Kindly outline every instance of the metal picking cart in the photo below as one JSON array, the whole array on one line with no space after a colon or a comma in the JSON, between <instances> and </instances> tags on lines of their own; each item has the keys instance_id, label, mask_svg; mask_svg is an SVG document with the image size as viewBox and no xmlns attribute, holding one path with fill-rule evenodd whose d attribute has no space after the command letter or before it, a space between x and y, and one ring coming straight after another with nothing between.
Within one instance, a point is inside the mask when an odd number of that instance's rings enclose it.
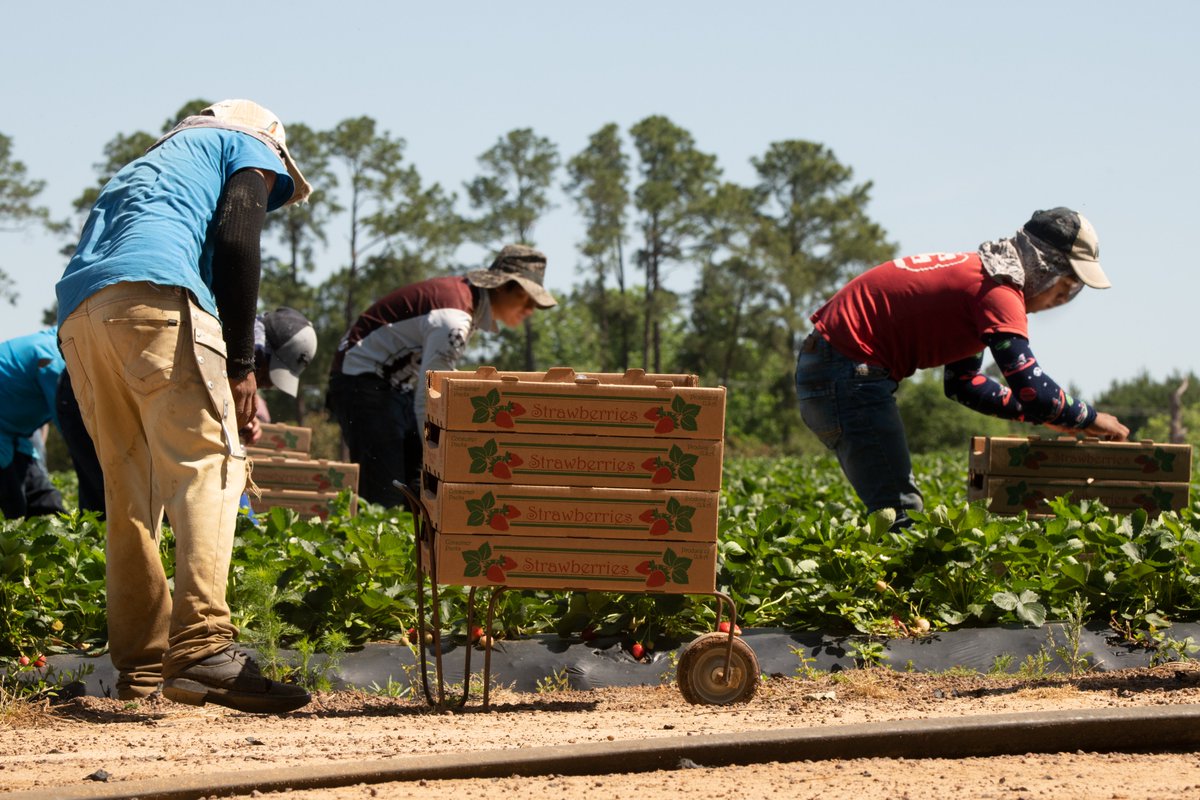
<instances>
[{"instance_id":1,"label":"metal picking cart","mask_svg":"<svg viewBox=\"0 0 1200 800\"><path fill-rule=\"evenodd\" d=\"M716 590L716 538L724 414L725 388L701 388L691 375L649 375L638 369L619 374L579 375L565 367L543 373L502 373L486 367L474 372L429 372L424 470L420 498L404 488L414 514L418 564L417 639L424 694L431 705L447 706L438 584L469 586L466 626L472 630L477 589L490 589L483 629L485 643L491 643L497 602L509 589L705 595L717 599L717 624L727 615L730 630L700 635L679 653L676 678L683 697L691 703L725 704L749 701L756 689L760 670L754 652L736 633L736 609L731 597ZM448 704L461 707L469 700L472 647L465 648L463 693ZM484 646L483 704L489 703L491 646ZM429 683L429 648L433 649L435 689ZM430 605L426 608L425 579L429 579Z\"/></svg>"}]
</instances>

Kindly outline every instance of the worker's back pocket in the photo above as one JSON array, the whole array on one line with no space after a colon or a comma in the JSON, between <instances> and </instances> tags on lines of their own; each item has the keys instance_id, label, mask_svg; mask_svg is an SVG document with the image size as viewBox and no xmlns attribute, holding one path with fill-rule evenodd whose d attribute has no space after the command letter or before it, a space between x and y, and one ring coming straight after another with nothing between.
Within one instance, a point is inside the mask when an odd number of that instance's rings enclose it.
<instances>
[{"instance_id":1,"label":"worker's back pocket","mask_svg":"<svg viewBox=\"0 0 1200 800\"><path fill-rule=\"evenodd\" d=\"M179 310L156 308L149 306L133 306L122 310L125 316L105 319L104 324L114 354L122 365L124 377L131 390L143 395L152 393L171 383L180 355L180 314Z\"/></svg>"}]
</instances>

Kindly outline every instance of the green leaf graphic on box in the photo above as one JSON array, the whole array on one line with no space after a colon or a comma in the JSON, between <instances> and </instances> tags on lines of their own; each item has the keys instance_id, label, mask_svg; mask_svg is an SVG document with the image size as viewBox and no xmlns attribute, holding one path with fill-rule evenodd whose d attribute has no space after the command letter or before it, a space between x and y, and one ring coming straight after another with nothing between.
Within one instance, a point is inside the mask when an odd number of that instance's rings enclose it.
<instances>
[{"instance_id":1,"label":"green leaf graphic on box","mask_svg":"<svg viewBox=\"0 0 1200 800\"><path fill-rule=\"evenodd\" d=\"M462 555L465 564L464 571L464 575L468 577L475 577L481 574L484 566L491 557L492 552L489 544L486 542L474 551L464 551Z\"/></svg>"},{"instance_id":2,"label":"green leaf graphic on box","mask_svg":"<svg viewBox=\"0 0 1200 800\"><path fill-rule=\"evenodd\" d=\"M699 405L686 403L678 394L672 401L671 406L672 411L679 417L679 426L683 429L689 431L693 431L697 430L697 417L701 409Z\"/></svg>"},{"instance_id":3,"label":"green leaf graphic on box","mask_svg":"<svg viewBox=\"0 0 1200 800\"><path fill-rule=\"evenodd\" d=\"M1009 467L1016 467L1022 466L1024 461L1030 450L1029 444L1023 444L1009 449Z\"/></svg>"},{"instance_id":4,"label":"green leaf graphic on box","mask_svg":"<svg viewBox=\"0 0 1200 800\"><path fill-rule=\"evenodd\" d=\"M340 488L343 486L343 474L334 468L331 467L326 474L332 486Z\"/></svg>"},{"instance_id":5,"label":"green leaf graphic on box","mask_svg":"<svg viewBox=\"0 0 1200 800\"><path fill-rule=\"evenodd\" d=\"M500 401L498 390L492 389L483 397L474 397L470 398L474 409L472 419L472 423L483 423L491 420Z\"/></svg>"},{"instance_id":6,"label":"green leaf graphic on box","mask_svg":"<svg viewBox=\"0 0 1200 800\"><path fill-rule=\"evenodd\" d=\"M286 447L284 448L293 450L298 449L298 436L294 433L288 432L284 432L283 436Z\"/></svg>"},{"instance_id":7,"label":"green leaf graphic on box","mask_svg":"<svg viewBox=\"0 0 1200 800\"><path fill-rule=\"evenodd\" d=\"M466 504L469 514L467 524L471 526L480 526L484 525L491 515L495 507L495 500L494 496L491 492L487 492L480 499L467 499Z\"/></svg>"},{"instance_id":8,"label":"green leaf graphic on box","mask_svg":"<svg viewBox=\"0 0 1200 800\"><path fill-rule=\"evenodd\" d=\"M673 519L674 528L678 531L683 532L692 532L692 527L691 520L696 510L694 507L682 505L676 498L669 498L667 505L667 512Z\"/></svg>"},{"instance_id":9,"label":"green leaf graphic on box","mask_svg":"<svg viewBox=\"0 0 1200 800\"><path fill-rule=\"evenodd\" d=\"M480 447L468 447L468 454L472 461L470 469L470 473L482 473L491 468L498 450L495 440L490 440Z\"/></svg>"},{"instance_id":10,"label":"green leaf graphic on box","mask_svg":"<svg viewBox=\"0 0 1200 800\"><path fill-rule=\"evenodd\" d=\"M1162 471L1169 471L1173 469L1173 465L1176 453L1169 453L1164 451L1160 448L1156 448L1154 454L1154 458Z\"/></svg>"},{"instance_id":11,"label":"green leaf graphic on box","mask_svg":"<svg viewBox=\"0 0 1200 800\"><path fill-rule=\"evenodd\" d=\"M1028 489L1026 482L1022 481L1014 486L1007 486L1006 488L1008 505L1017 505L1021 504L1027 495Z\"/></svg>"},{"instance_id":12,"label":"green leaf graphic on box","mask_svg":"<svg viewBox=\"0 0 1200 800\"><path fill-rule=\"evenodd\" d=\"M1155 503L1160 510L1170 510L1172 503L1173 493L1158 487L1153 487L1152 491L1152 495ZM1169 469L1169 467L1164 467L1164 469Z\"/></svg>"}]
</instances>

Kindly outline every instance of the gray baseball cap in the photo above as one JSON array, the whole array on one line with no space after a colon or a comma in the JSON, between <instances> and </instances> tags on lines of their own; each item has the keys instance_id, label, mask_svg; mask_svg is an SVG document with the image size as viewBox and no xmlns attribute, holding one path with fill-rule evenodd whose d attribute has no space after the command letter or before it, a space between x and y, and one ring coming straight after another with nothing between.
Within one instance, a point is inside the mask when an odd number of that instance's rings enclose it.
<instances>
[{"instance_id":1,"label":"gray baseball cap","mask_svg":"<svg viewBox=\"0 0 1200 800\"><path fill-rule=\"evenodd\" d=\"M263 321L268 347L270 351L269 374L272 385L290 396L296 396L301 372L310 364L317 350L317 337L312 323L299 311L285 306L263 315Z\"/></svg>"},{"instance_id":2,"label":"gray baseball cap","mask_svg":"<svg viewBox=\"0 0 1200 800\"><path fill-rule=\"evenodd\" d=\"M1070 209L1063 207L1036 211L1023 228L1026 232L1063 253L1067 258L1077 277L1087 286L1100 289L1108 288L1112 285L1100 265L1098 237L1092 225L1085 217Z\"/></svg>"}]
</instances>

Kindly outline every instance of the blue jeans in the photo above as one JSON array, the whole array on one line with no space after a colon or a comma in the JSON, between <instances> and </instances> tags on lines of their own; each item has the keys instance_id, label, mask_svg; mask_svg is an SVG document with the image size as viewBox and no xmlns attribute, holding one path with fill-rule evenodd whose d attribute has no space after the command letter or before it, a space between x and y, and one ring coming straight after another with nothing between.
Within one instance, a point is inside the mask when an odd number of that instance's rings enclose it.
<instances>
[{"instance_id":1,"label":"blue jeans","mask_svg":"<svg viewBox=\"0 0 1200 800\"><path fill-rule=\"evenodd\" d=\"M894 396L898 385L885 368L855 361L840 354L819 334L814 333L805 342L798 359L796 374L797 393L803 421L827 447L835 452L844 473L869 512L885 508L896 508L898 526L908 523L906 511L923 509L922 496L915 483L903 425Z\"/></svg>"}]
</instances>

